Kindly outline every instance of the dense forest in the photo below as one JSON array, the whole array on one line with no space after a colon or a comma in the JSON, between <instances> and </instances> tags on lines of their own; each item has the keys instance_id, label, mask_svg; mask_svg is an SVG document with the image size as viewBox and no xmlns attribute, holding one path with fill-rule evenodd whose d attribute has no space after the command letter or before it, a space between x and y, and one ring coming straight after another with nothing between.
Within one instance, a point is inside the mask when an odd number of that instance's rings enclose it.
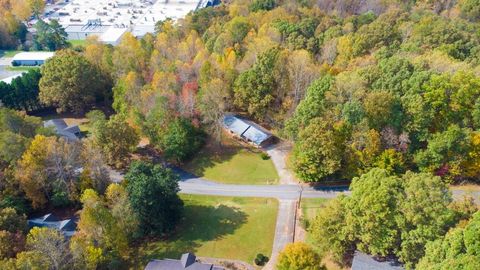
<instances>
[{"instance_id":1,"label":"dense forest","mask_svg":"<svg viewBox=\"0 0 480 270\"><path fill-rule=\"evenodd\" d=\"M336 1L302 2L251 1L236 1L219 7L202 9L177 22L168 20L158 23L156 34L137 39L128 34L117 47L104 46L91 38L85 48L62 52L42 69L40 102L63 111L83 112L100 100L112 100L114 110L145 136L171 159L181 163L203 143L201 128L218 140L221 133L221 115L227 111L239 112L275 130L277 135L295 141L291 163L299 178L307 182L344 179L349 180L377 166L397 174L408 170L432 173L452 182L476 181L480 172L480 134L476 131L480 126L480 46L478 5L475 0L455 1ZM188 147L179 143L175 152L168 148L174 132L185 131L183 141L194 140ZM69 87L58 81L59 76L75 78L76 85Z\"/></svg>"},{"instance_id":2,"label":"dense forest","mask_svg":"<svg viewBox=\"0 0 480 270\"><path fill-rule=\"evenodd\" d=\"M223 5L199 10L178 21L167 20L157 23L156 32L138 39L127 33L117 47L105 45L90 37L85 46L61 50L38 71L29 72L9 85L0 83L0 98L4 107L0 111L1 217L17 216L19 224L25 223L23 214L53 207L84 205L79 224L80 232L57 259L75 258L66 264L75 268L114 268L131 259L130 247L139 237L165 235L173 229L180 209L154 209L150 190L167 189L163 202L178 204L176 177L168 169L146 163L130 163L129 155L143 136L168 160L178 165L190 158L209 140L221 142L223 114L227 112L239 113L268 127L279 137L294 142L290 163L297 176L305 182L350 181L352 196L332 199L308 227L321 254L330 254L339 265L348 265L356 248L376 256L394 256L411 269L480 269L479 216L473 200L455 201L448 189L450 183L477 182L480 175L480 0L426 0L422 1L368 0L307 1L235 0ZM28 112L51 106L61 112L86 113L93 124L92 137L73 145L53 136L52 130L43 128L40 119L12 109ZM26 240L24 225L10 227L0 222L0 242L6 246L15 236L22 240L0 252L6 267L19 268L37 263L46 263L37 250L43 232L31 233ZM0 17L0 47L18 43L18 23L28 15L19 15L11 2L0 1L7 15ZM107 165L128 169L126 185L109 185ZM111 106L116 114L108 117L93 108L99 104ZM148 219L150 213L166 213L154 224ZM63 34L55 44L65 44ZM44 48L55 49L66 47L52 45ZM138 214L134 209L147 209Z\"/></svg>"}]
</instances>

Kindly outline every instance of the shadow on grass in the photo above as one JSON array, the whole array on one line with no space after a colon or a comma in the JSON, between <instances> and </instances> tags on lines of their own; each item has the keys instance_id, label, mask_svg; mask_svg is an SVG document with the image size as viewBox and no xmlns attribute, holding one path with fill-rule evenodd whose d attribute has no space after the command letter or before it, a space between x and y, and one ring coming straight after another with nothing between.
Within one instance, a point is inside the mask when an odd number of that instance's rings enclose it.
<instances>
[{"instance_id":1,"label":"shadow on grass","mask_svg":"<svg viewBox=\"0 0 480 270\"><path fill-rule=\"evenodd\" d=\"M184 217L181 221L178 230L171 237L146 244L143 248L141 261L143 265L154 259L162 259L167 258L178 259L183 253L190 252L195 253L205 242L210 241L219 240L228 235L232 234L247 221L247 215L238 208L224 205L214 206L192 205L186 205L184 211Z\"/></svg>"}]
</instances>

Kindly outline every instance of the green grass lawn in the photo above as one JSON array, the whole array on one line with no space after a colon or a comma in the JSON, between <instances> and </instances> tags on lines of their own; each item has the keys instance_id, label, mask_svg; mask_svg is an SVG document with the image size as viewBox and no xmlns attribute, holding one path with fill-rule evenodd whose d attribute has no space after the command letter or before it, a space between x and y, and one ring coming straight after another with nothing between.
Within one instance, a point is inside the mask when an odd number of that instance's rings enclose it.
<instances>
[{"instance_id":1,"label":"green grass lawn","mask_svg":"<svg viewBox=\"0 0 480 270\"><path fill-rule=\"evenodd\" d=\"M330 199L318 198L304 198L301 205L302 211L302 224L307 224L311 222L316 216L318 212ZM322 258L322 262L328 270L346 270L349 268L342 267L335 263L329 254L327 254ZM307 230L305 241L307 243L313 248L316 249L316 245Z\"/></svg>"},{"instance_id":2,"label":"green grass lawn","mask_svg":"<svg viewBox=\"0 0 480 270\"><path fill-rule=\"evenodd\" d=\"M246 148L227 141L219 150L213 150L214 147L207 145L204 149L199 152L193 160L184 165L184 169L198 176L217 182L232 184L274 184L278 183L278 175L274 166L271 160L262 160L259 150L255 149Z\"/></svg>"},{"instance_id":3,"label":"green grass lawn","mask_svg":"<svg viewBox=\"0 0 480 270\"><path fill-rule=\"evenodd\" d=\"M330 199L320 198L303 198L301 202L302 214L304 219L310 220L314 219L316 217L317 213L329 200Z\"/></svg>"},{"instance_id":4,"label":"green grass lawn","mask_svg":"<svg viewBox=\"0 0 480 270\"><path fill-rule=\"evenodd\" d=\"M0 50L0 57L12 57L18 53L22 51L12 50Z\"/></svg>"},{"instance_id":5,"label":"green grass lawn","mask_svg":"<svg viewBox=\"0 0 480 270\"><path fill-rule=\"evenodd\" d=\"M32 69L38 69L41 67L35 66L7 66L7 68L6 69L10 71L28 71Z\"/></svg>"},{"instance_id":6,"label":"green grass lawn","mask_svg":"<svg viewBox=\"0 0 480 270\"><path fill-rule=\"evenodd\" d=\"M73 44L71 45L74 46L85 46L86 44L86 40L69 40L69 43Z\"/></svg>"},{"instance_id":7,"label":"green grass lawn","mask_svg":"<svg viewBox=\"0 0 480 270\"><path fill-rule=\"evenodd\" d=\"M257 253L262 253L270 257L273 243L278 203L277 199L260 198L220 197L192 195L180 195L185 204L184 217L176 233L170 239L151 242L143 245L138 249L138 260L135 264L140 267L144 267L149 260L154 259L172 258L177 260L183 252L193 252L199 256L242 260L251 264Z\"/></svg>"},{"instance_id":8,"label":"green grass lawn","mask_svg":"<svg viewBox=\"0 0 480 270\"><path fill-rule=\"evenodd\" d=\"M302 214L302 226L307 227L316 216L318 212L328 201L328 199L320 198L303 198L301 202ZM307 229L307 233L305 238L305 242L310 243L312 243L312 240L308 232L308 228L305 229Z\"/></svg>"}]
</instances>

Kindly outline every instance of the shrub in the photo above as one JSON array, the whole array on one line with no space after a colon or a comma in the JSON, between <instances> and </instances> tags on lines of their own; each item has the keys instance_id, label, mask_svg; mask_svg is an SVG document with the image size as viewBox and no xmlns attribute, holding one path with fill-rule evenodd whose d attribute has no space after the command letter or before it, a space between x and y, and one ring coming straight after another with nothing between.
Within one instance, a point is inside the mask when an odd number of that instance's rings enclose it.
<instances>
[{"instance_id":1,"label":"shrub","mask_svg":"<svg viewBox=\"0 0 480 270\"><path fill-rule=\"evenodd\" d=\"M260 154L260 155L263 161L264 160L269 160L270 158L270 157L267 153L263 152Z\"/></svg>"},{"instance_id":2,"label":"shrub","mask_svg":"<svg viewBox=\"0 0 480 270\"><path fill-rule=\"evenodd\" d=\"M269 260L270 259L266 256L260 253L259 253L254 260L254 263L258 266L262 266L266 264Z\"/></svg>"}]
</instances>

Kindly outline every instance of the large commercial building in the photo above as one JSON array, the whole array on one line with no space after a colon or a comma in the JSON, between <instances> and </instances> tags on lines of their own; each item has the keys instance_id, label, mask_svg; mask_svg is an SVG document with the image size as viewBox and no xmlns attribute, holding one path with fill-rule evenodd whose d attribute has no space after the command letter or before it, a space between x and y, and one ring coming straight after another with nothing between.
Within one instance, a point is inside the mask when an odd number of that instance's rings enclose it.
<instances>
[{"instance_id":1,"label":"large commercial building","mask_svg":"<svg viewBox=\"0 0 480 270\"><path fill-rule=\"evenodd\" d=\"M22 52L17 54L13 57L11 62L12 66L38 66L44 64L45 61L50 58L54 56L55 52Z\"/></svg>"},{"instance_id":2,"label":"large commercial building","mask_svg":"<svg viewBox=\"0 0 480 270\"><path fill-rule=\"evenodd\" d=\"M64 0L57 4L47 6L45 13L42 19L47 20L56 19L65 29L68 35L69 40L82 40L92 35L97 35L103 42L114 45L118 44L122 37L127 32L132 32L136 37L141 37L148 33L153 33L155 29L155 24L168 18L175 20L182 18L190 12L203 7L219 4L221 0L109 0Z\"/></svg>"}]
</instances>

